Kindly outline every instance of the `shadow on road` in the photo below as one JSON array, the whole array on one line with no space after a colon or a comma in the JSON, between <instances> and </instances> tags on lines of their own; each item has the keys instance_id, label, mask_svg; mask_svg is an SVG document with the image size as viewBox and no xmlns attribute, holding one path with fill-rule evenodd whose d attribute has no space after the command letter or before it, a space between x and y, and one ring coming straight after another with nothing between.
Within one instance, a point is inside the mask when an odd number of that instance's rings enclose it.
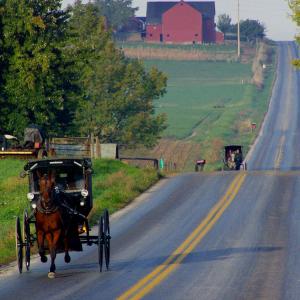
<instances>
[{"instance_id":1,"label":"shadow on road","mask_svg":"<svg viewBox=\"0 0 300 300\"><path fill-rule=\"evenodd\" d=\"M200 263L202 262L222 260L233 258L240 254L244 256L246 254L268 253L282 250L282 247L277 247L260 246L256 247L251 247L231 248L211 250L195 252L190 253L180 264ZM154 267L163 264L168 257L154 257L150 259L135 259L131 261L121 261L113 263L112 268L114 271L130 268L131 270L136 269L148 267ZM171 261L168 265L173 264L180 255L173 256Z\"/></svg>"}]
</instances>

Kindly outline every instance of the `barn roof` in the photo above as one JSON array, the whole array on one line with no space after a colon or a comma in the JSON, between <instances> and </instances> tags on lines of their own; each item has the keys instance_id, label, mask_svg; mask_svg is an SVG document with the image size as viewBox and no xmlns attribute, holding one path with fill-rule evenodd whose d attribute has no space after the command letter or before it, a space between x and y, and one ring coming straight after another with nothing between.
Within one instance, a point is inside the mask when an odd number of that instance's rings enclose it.
<instances>
[{"instance_id":1,"label":"barn roof","mask_svg":"<svg viewBox=\"0 0 300 300\"><path fill-rule=\"evenodd\" d=\"M179 3L179 1L149 1L147 4L147 23L154 24L160 24L161 22L162 16L164 12L165 12L175 5ZM215 4L214 2L194 1L185 1L185 3L187 3L207 17L214 17L215 15Z\"/></svg>"}]
</instances>

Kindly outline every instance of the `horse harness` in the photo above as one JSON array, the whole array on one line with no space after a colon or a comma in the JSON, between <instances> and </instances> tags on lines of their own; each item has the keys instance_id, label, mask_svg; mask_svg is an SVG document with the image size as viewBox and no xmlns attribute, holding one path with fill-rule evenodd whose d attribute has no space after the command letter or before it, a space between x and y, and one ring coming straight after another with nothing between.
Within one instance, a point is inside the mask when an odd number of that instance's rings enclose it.
<instances>
[{"instance_id":1,"label":"horse harness","mask_svg":"<svg viewBox=\"0 0 300 300\"><path fill-rule=\"evenodd\" d=\"M37 205L36 210L41 213L44 214L49 215L56 212L59 208L59 206L53 201L49 207L46 207L43 205L42 196L40 196L37 202Z\"/></svg>"}]
</instances>

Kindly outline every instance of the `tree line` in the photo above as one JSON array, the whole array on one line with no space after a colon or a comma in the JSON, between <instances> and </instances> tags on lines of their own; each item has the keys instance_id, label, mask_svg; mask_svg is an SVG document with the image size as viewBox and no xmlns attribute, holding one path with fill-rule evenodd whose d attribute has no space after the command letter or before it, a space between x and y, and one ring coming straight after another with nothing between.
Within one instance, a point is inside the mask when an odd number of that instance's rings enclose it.
<instances>
[{"instance_id":1,"label":"tree line","mask_svg":"<svg viewBox=\"0 0 300 300\"><path fill-rule=\"evenodd\" d=\"M131 5L131 0L96 0L92 3L84 4L80 1L62 11L61 0L0 0L0 127L2 131L21 136L25 127L32 123L42 126L50 135L98 135L101 141L128 144L142 144L148 146L154 145L165 127L165 115L155 115L154 100L159 99L165 92L167 77L155 68L147 70L140 61L125 58L122 52L114 43L112 36L113 31L124 23L135 10ZM123 2L124 8L121 14L116 13L117 5Z\"/></svg>"},{"instance_id":2,"label":"tree line","mask_svg":"<svg viewBox=\"0 0 300 300\"><path fill-rule=\"evenodd\" d=\"M248 42L252 42L254 41L258 38L262 39L265 35L265 31L266 29L263 24L256 20L246 19L248 20L241 20L240 23L240 29L241 39L243 39L247 41ZM237 24L233 24L230 16L226 14L223 14L218 16L218 20L217 25L218 29L224 34L225 39L230 37L228 36L232 36L236 37L237 33Z\"/></svg>"},{"instance_id":3,"label":"tree line","mask_svg":"<svg viewBox=\"0 0 300 300\"><path fill-rule=\"evenodd\" d=\"M254 41L258 38L264 38L266 29L263 24L256 20L247 19L240 22L240 29L241 37L249 41ZM237 31L237 24L232 24L232 21L229 15L223 14L218 16L218 20L217 25L218 29L224 33L225 39L227 35L236 35ZM300 27L300 0L287 0L290 7L292 13L291 17L298 27ZM295 59L292 63L298 68L300 68L300 59ZM297 34L295 37L297 43L300 44L300 34Z\"/></svg>"}]
</instances>

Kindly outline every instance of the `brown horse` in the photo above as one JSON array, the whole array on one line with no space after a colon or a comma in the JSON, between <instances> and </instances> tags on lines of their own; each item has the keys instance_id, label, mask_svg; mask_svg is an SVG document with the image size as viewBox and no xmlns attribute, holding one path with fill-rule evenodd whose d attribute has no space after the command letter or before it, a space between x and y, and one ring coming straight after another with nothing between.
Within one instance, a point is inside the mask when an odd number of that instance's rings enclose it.
<instances>
[{"instance_id":1,"label":"brown horse","mask_svg":"<svg viewBox=\"0 0 300 300\"><path fill-rule=\"evenodd\" d=\"M54 190L55 184L55 173L52 171L47 172L49 173L44 174L37 172L39 180L40 197L37 203L36 213L35 211L37 237L40 257L42 262L47 262L47 258L45 254L45 247L44 242L47 241L47 243L51 259L50 271L48 274L48 278L54 278L56 269L55 262L56 255L63 240L63 246L65 253L65 262L69 263L71 259L68 252L68 243L66 235L60 206L56 203Z\"/></svg>"}]
</instances>

